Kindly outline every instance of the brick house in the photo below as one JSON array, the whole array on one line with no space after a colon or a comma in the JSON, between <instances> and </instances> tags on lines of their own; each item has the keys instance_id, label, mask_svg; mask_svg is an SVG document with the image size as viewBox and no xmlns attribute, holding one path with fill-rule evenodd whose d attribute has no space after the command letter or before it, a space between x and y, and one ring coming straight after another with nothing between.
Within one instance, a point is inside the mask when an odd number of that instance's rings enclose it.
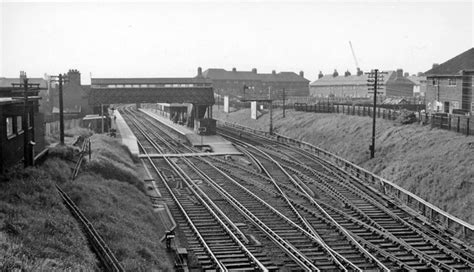
<instances>
[{"instance_id":1,"label":"brick house","mask_svg":"<svg viewBox=\"0 0 474 272\"><path fill-rule=\"evenodd\" d=\"M432 68L425 73L427 78L427 91L426 95L427 109L433 112L437 112L452 113L454 109L471 114L474 112L474 102L472 96L474 69L474 48L472 48L445 62L440 65L434 64Z\"/></svg>"},{"instance_id":2,"label":"brick house","mask_svg":"<svg viewBox=\"0 0 474 272\"><path fill-rule=\"evenodd\" d=\"M63 88L63 105L65 117L75 118L82 117L93 112L89 105L89 99L90 85L81 85L81 75L78 70L70 69L67 74L67 82L64 83ZM50 98L50 102L52 110L53 115L59 115L59 88L57 84L52 89Z\"/></svg>"},{"instance_id":3,"label":"brick house","mask_svg":"<svg viewBox=\"0 0 474 272\"><path fill-rule=\"evenodd\" d=\"M303 71L298 74L291 72L281 72L277 73L274 69L271 73L257 73L257 69L255 68L250 71L237 71L235 67L230 71L223 69L210 68L204 71L199 67L197 77L203 77L211 80L216 93L222 96L225 95L232 97L242 96L244 85L252 87L252 92L263 93L268 93L269 86L276 93L285 89L285 94L287 97L294 96L309 96L309 80L305 79Z\"/></svg>"},{"instance_id":4,"label":"brick house","mask_svg":"<svg viewBox=\"0 0 474 272\"><path fill-rule=\"evenodd\" d=\"M356 75L352 75L348 70L342 75L340 76L336 70L332 74L324 75L320 72L318 79L310 84L310 95L317 97L342 97L363 98L373 96L369 94L367 85L368 75L359 70ZM385 86L380 92L382 96L393 97L412 97L414 83L404 76L402 68L395 71L389 71L384 76L383 83Z\"/></svg>"}]
</instances>

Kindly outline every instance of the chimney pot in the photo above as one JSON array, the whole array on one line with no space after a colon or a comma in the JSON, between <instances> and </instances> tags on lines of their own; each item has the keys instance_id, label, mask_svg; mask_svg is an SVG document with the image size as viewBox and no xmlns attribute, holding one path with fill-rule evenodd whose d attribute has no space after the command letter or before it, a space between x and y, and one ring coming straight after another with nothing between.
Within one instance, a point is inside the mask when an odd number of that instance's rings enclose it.
<instances>
[{"instance_id":1,"label":"chimney pot","mask_svg":"<svg viewBox=\"0 0 474 272\"><path fill-rule=\"evenodd\" d=\"M363 75L363 71L358 67L357 70L357 76L359 76Z\"/></svg>"},{"instance_id":2,"label":"chimney pot","mask_svg":"<svg viewBox=\"0 0 474 272\"><path fill-rule=\"evenodd\" d=\"M299 76L304 78L304 71L300 71L299 74Z\"/></svg>"},{"instance_id":3,"label":"chimney pot","mask_svg":"<svg viewBox=\"0 0 474 272\"><path fill-rule=\"evenodd\" d=\"M351 74L349 70L347 70L344 74L345 77L352 75Z\"/></svg>"},{"instance_id":4,"label":"chimney pot","mask_svg":"<svg viewBox=\"0 0 474 272\"><path fill-rule=\"evenodd\" d=\"M322 72L323 71L319 71L318 78L319 79L323 77L324 76Z\"/></svg>"},{"instance_id":5,"label":"chimney pot","mask_svg":"<svg viewBox=\"0 0 474 272\"><path fill-rule=\"evenodd\" d=\"M275 75L276 73L276 71L274 70L272 70L272 74Z\"/></svg>"},{"instance_id":6,"label":"chimney pot","mask_svg":"<svg viewBox=\"0 0 474 272\"><path fill-rule=\"evenodd\" d=\"M233 70L231 71L236 72L237 71L235 67L231 69Z\"/></svg>"},{"instance_id":7,"label":"chimney pot","mask_svg":"<svg viewBox=\"0 0 474 272\"><path fill-rule=\"evenodd\" d=\"M339 75L336 69L334 69L333 76L333 77L337 77Z\"/></svg>"},{"instance_id":8,"label":"chimney pot","mask_svg":"<svg viewBox=\"0 0 474 272\"><path fill-rule=\"evenodd\" d=\"M202 68L200 67L198 67L197 73L198 71L198 76L201 77L202 75Z\"/></svg>"},{"instance_id":9,"label":"chimney pot","mask_svg":"<svg viewBox=\"0 0 474 272\"><path fill-rule=\"evenodd\" d=\"M257 70L258 69L254 68L252 70L253 73L257 74Z\"/></svg>"}]
</instances>

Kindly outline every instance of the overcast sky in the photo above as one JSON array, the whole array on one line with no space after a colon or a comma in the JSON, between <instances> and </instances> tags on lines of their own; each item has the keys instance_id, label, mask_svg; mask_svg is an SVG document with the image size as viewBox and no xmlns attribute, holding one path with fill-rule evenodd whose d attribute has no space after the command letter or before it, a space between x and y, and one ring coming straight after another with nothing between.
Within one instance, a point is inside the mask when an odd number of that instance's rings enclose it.
<instances>
[{"instance_id":1,"label":"overcast sky","mask_svg":"<svg viewBox=\"0 0 474 272\"><path fill-rule=\"evenodd\" d=\"M20 70L26 71L29 77L40 77L45 73L54 74L65 72L71 68L80 70L84 83L90 82L90 72L93 77L184 77L196 76L197 67L248 70L256 67L259 72L284 71L304 71L307 79L313 81L320 70L330 74L335 68L341 73L348 69L354 73L356 67L349 45L351 40L361 68L366 71L375 68L390 70L401 68L411 73L428 70L433 63L441 63L473 47L473 1L455 2L424 2L412 3L407 1L297 2L248 1L123 3L108 1L81 3L24 3L7 1L0 5L1 26L0 31L0 76L17 77Z\"/></svg>"}]
</instances>

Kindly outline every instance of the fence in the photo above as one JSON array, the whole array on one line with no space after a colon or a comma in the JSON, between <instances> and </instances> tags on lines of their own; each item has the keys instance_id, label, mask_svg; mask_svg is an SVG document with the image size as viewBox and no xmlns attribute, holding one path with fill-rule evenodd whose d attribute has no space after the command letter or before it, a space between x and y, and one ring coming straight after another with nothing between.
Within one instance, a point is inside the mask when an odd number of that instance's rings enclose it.
<instances>
[{"instance_id":1,"label":"fence","mask_svg":"<svg viewBox=\"0 0 474 272\"><path fill-rule=\"evenodd\" d=\"M251 133L276 140L276 141L300 147L300 148L309 150L321 157L344 169L359 181L377 190L379 193L388 197L394 197L409 208L421 215L427 220L448 229L456 235L470 241L474 238L474 226L457 218L433 205L414 194L392 182L385 179L353 163L306 142L287 137L276 133L271 135L267 132L228 122L218 120L219 125L231 127Z\"/></svg>"},{"instance_id":2,"label":"fence","mask_svg":"<svg viewBox=\"0 0 474 272\"><path fill-rule=\"evenodd\" d=\"M59 121L55 121L53 122L49 122L45 123L45 135L48 136L49 136L60 133L59 132ZM68 120L64 120L64 128L65 130L73 128L78 127L81 125L82 121L82 119L70 119Z\"/></svg>"},{"instance_id":3,"label":"fence","mask_svg":"<svg viewBox=\"0 0 474 272\"><path fill-rule=\"evenodd\" d=\"M454 115L449 114L439 115L432 114L420 111L413 111L420 124L426 125L430 125L434 128L438 128L453 131L467 135L474 135L474 118L466 116ZM295 103L293 108L297 111L324 113L341 113L349 115L366 116L373 117L373 107L366 105L351 105L319 103L317 104L309 105L302 103ZM391 120L396 120L403 112L399 109L394 109L378 107L376 110L376 117Z\"/></svg>"}]
</instances>

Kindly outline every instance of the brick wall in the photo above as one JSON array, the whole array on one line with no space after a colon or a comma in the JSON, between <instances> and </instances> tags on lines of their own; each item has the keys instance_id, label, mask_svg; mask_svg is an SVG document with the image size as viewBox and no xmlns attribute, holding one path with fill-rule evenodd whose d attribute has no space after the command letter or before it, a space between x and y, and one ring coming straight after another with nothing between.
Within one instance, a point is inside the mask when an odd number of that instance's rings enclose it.
<instances>
[{"instance_id":1,"label":"brick wall","mask_svg":"<svg viewBox=\"0 0 474 272\"><path fill-rule=\"evenodd\" d=\"M437 77L429 77L427 81L427 87L426 96L427 110L437 111L437 109L434 105L434 101L438 100L438 89L439 87L439 100L442 104L439 110L442 112L445 112L445 102L449 102L449 112L451 113L453 108L461 109L462 97L462 79L459 77L455 78ZM449 82L451 80L456 80L456 85L450 85ZM438 86L433 81L439 82ZM431 107L428 106L428 103L430 103Z\"/></svg>"}]
</instances>

